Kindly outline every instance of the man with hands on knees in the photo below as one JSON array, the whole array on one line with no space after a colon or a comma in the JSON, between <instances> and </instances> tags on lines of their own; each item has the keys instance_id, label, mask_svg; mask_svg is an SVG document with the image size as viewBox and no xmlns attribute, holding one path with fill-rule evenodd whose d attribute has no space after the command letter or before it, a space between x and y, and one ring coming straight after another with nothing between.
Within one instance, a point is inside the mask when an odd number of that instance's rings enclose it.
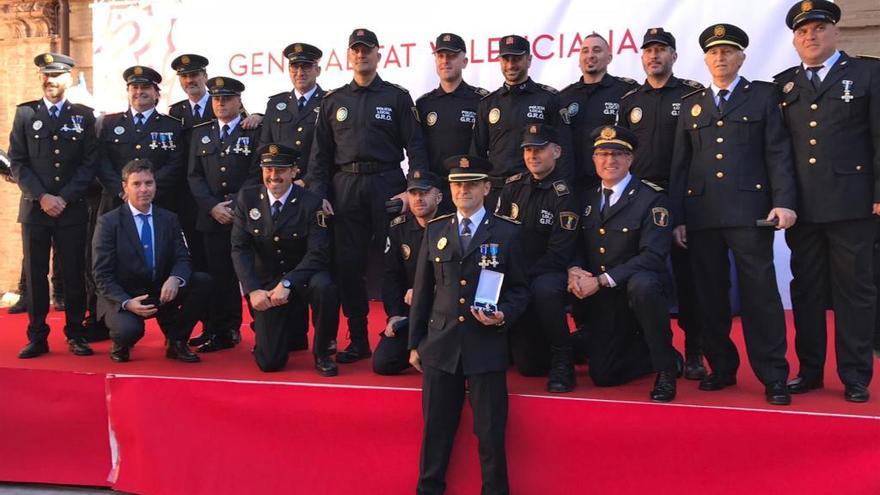
<instances>
[{"instance_id":1,"label":"man with hands on knees","mask_svg":"<svg viewBox=\"0 0 880 495\"><path fill-rule=\"evenodd\" d=\"M131 348L143 337L145 320L155 316L167 340L166 358L186 362L199 362L200 358L187 347L187 340L204 309L210 294L210 277L206 274L192 271L190 258L176 214L153 205L156 189L156 180L149 160L132 160L124 166L121 172L125 202L117 208L99 217L92 243L94 277L98 293L97 314L107 327L113 342L110 357L115 362L129 362Z\"/></svg>"}]
</instances>

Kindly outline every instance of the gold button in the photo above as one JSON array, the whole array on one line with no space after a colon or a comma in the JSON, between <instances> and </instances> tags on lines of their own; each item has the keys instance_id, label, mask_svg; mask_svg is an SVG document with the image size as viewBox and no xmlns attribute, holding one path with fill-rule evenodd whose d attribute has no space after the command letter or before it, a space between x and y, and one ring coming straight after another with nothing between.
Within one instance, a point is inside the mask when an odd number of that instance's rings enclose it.
<instances>
[{"instance_id":1,"label":"gold button","mask_svg":"<svg viewBox=\"0 0 880 495\"><path fill-rule=\"evenodd\" d=\"M809 126L814 128L817 127L818 123L815 121L810 121L809 124Z\"/></svg>"},{"instance_id":2,"label":"gold button","mask_svg":"<svg viewBox=\"0 0 880 495\"><path fill-rule=\"evenodd\" d=\"M301 141L298 140L294 143L298 146L301 145Z\"/></svg>"},{"instance_id":3,"label":"gold button","mask_svg":"<svg viewBox=\"0 0 880 495\"><path fill-rule=\"evenodd\" d=\"M280 241L280 237L279 236L275 236L273 240L276 242L279 242Z\"/></svg>"},{"instance_id":4,"label":"gold button","mask_svg":"<svg viewBox=\"0 0 880 495\"><path fill-rule=\"evenodd\" d=\"M34 135L35 140L36 139L39 139L39 135Z\"/></svg>"},{"instance_id":5,"label":"gold button","mask_svg":"<svg viewBox=\"0 0 880 495\"><path fill-rule=\"evenodd\" d=\"M720 120L716 122L716 126L721 127L725 124L724 123L722 120Z\"/></svg>"},{"instance_id":6,"label":"gold button","mask_svg":"<svg viewBox=\"0 0 880 495\"><path fill-rule=\"evenodd\" d=\"M120 141L118 139L114 139L114 142L118 143Z\"/></svg>"},{"instance_id":7,"label":"gold button","mask_svg":"<svg viewBox=\"0 0 880 495\"><path fill-rule=\"evenodd\" d=\"M761 185L760 183L755 185L755 188L759 190L762 189L762 183Z\"/></svg>"},{"instance_id":8,"label":"gold button","mask_svg":"<svg viewBox=\"0 0 880 495\"><path fill-rule=\"evenodd\" d=\"M463 316L459 316L458 319L459 322L463 322L465 321L465 317Z\"/></svg>"},{"instance_id":9,"label":"gold button","mask_svg":"<svg viewBox=\"0 0 880 495\"><path fill-rule=\"evenodd\" d=\"M599 232L600 235L605 235L605 230L604 228L600 228L598 232Z\"/></svg>"},{"instance_id":10,"label":"gold button","mask_svg":"<svg viewBox=\"0 0 880 495\"><path fill-rule=\"evenodd\" d=\"M222 182L221 185L222 187L226 187L227 185L227 183L226 182Z\"/></svg>"},{"instance_id":11,"label":"gold button","mask_svg":"<svg viewBox=\"0 0 880 495\"><path fill-rule=\"evenodd\" d=\"M697 128L698 126L696 123L692 125L693 128Z\"/></svg>"},{"instance_id":12,"label":"gold button","mask_svg":"<svg viewBox=\"0 0 880 495\"><path fill-rule=\"evenodd\" d=\"M78 139L75 137L70 138L73 140L71 141L75 141Z\"/></svg>"},{"instance_id":13,"label":"gold button","mask_svg":"<svg viewBox=\"0 0 880 495\"><path fill-rule=\"evenodd\" d=\"M815 164L817 161L815 157L812 157L808 160L810 164Z\"/></svg>"},{"instance_id":14,"label":"gold button","mask_svg":"<svg viewBox=\"0 0 880 495\"><path fill-rule=\"evenodd\" d=\"M298 132L302 132L303 130L303 128L302 127L298 127L297 130Z\"/></svg>"},{"instance_id":15,"label":"gold button","mask_svg":"<svg viewBox=\"0 0 880 495\"><path fill-rule=\"evenodd\" d=\"M720 179L724 177L724 173L722 171L718 171L716 174L716 177Z\"/></svg>"},{"instance_id":16,"label":"gold button","mask_svg":"<svg viewBox=\"0 0 880 495\"><path fill-rule=\"evenodd\" d=\"M862 170L862 166L860 165L858 165L855 167L857 171L858 171Z\"/></svg>"},{"instance_id":17,"label":"gold button","mask_svg":"<svg viewBox=\"0 0 880 495\"><path fill-rule=\"evenodd\" d=\"M56 141L58 140L58 136L57 135L53 135L53 140Z\"/></svg>"},{"instance_id":18,"label":"gold button","mask_svg":"<svg viewBox=\"0 0 880 495\"><path fill-rule=\"evenodd\" d=\"M55 179L55 181L60 181L60 177L57 176L53 179Z\"/></svg>"},{"instance_id":19,"label":"gold button","mask_svg":"<svg viewBox=\"0 0 880 495\"><path fill-rule=\"evenodd\" d=\"M138 143L135 147L135 149L139 150L139 148L140 150L142 146L139 144Z\"/></svg>"},{"instance_id":20,"label":"gold button","mask_svg":"<svg viewBox=\"0 0 880 495\"><path fill-rule=\"evenodd\" d=\"M724 138L722 137L718 137L716 140L717 143L722 143L724 142Z\"/></svg>"},{"instance_id":21,"label":"gold button","mask_svg":"<svg viewBox=\"0 0 880 495\"><path fill-rule=\"evenodd\" d=\"M293 235L294 238L298 237L298 235L299 234L295 233Z\"/></svg>"},{"instance_id":22,"label":"gold button","mask_svg":"<svg viewBox=\"0 0 880 495\"><path fill-rule=\"evenodd\" d=\"M459 301L460 304L465 304L466 300L464 298L460 298Z\"/></svg>"},{"instance_id":23,"label":"gold button","mask_svg":"<svg viewBox=\"0 0 880 495\"><path fill-rule=\"evenodd\" d=\"M600 247L599 249L599 253L602 254L604 254L606 251L604 247Z\"/></svg>"},{"instance_id":24,"label":"gold button","mask_svg":"<svg viewBox=\"0 0 880 495\"><path fill-rule=\"evenodd\" d=\"M813 111L814 110L818 109L818 105L816 103L812 103L810 107Z\"/></svg>"},{"instance_id":25,"label":"gold button","mask_svg":"<svg viewBox=\"0 0 880 495\"><path fill-rule=\"evenodd\" d=\"M810 139L809 142L809 144L815 146L817 144L817 140L815 139Z\"/></svg>"},{"instance_id":26,"label":"gold button","mask_svg":"<svg viewBox=\"0 0 880 495\"><path fill-rule=\"evenodd\" d=\"M626 233L630 230L627 228L623 228L622 231L624 233Z\"/></svg>"},{"instance_id":27,"label":"gold button","mask_svg":"<svg viewBox=\"0 0 880 495\"><path fill-rule=\"evenodd\" d=\"M440 262L440 258L438 257L436 257L435 260L435 262Z\"/></svg>"},{"instance_id":28,"label":"gold button","mask_svg":"<svg viewBox=\"0 0 880 495\"><path fill-rule=\"evenodd\" d=\"M259 229L254 229L254 233L257 234L259 233Z\"/></svg>"},{"instance_id":29,"label":"gold button","mask_svg":"<svg viewBox=\"0 0 880 495\"><path fill-rule=\"evenodd\" d=\"M466 286L467 285L467 281L465 279L461 279L460 281L460 285L462 286Z\"/></svg>"},{"instance_id":30,"label":"gold button","mask_svg":"<svg viewBox=\"0 0 880 495\"><path fill-rule=\"evenodd\" d=\"M747 116L743 116L742 119L744 121L748 121L748 117Z\"/></svg>"},{"instance_id":31,"label":"gold button","mask_svg":"<svg viewBox=\"0 0 880 495\"><path fill-rule=\"evenodd\" d=\"M57 163L57 162L53 165L57 168L60 168L60 163Z\"/></svg>"},{"instance_id":32,"label":"gold button","mask_svg":"<svg viewBox=\"0 0 880 495\"><path fill-rule=\"evenodd\" d=\"M723 154L719 153L715 155L716 160L720 160L723 159Z\"/></svg>"},{"instance_id":33,"label":"gold button","mask_svg":"<svg viewBox=\"0 0 880 495\"><path fill-rule=\"evenodd\" d=\"M788 103L787 102L783 102L782 105L783 107L787 106Z\"/></svg>"},{"instance_id":34,"label":"gold button","mask_svg":"<svg viewBox=\"0 0 880 495\"><path fill-rule=\"evenodd\" d=\"M60 154L60 150L59 149L55 149L54 152L56 155L59 154Z\"/></svg>"},{"instance_id":35,"label":"gold button","mask_svg":"<svg viewBox=\"0 0 880 495\"><path fill-rule=\"evenodd\" d=\"M221 172L225 172L226 171L226 167L225 166L221 166L220 169Z\"/></svg>"},{"instance_id":36,"label":"gold button","mask_svg":"<svg viewBox=\"0 0 880 495\"><path fill-rule=\"evenodd\" d=\"M282 119L278 118L277 117L276 122L280 122L281 120Z\"/></svg>"},{"instance_id":37,"label":"gold button","mask_svg":"<svg viewBox=\"0 0 880 495\"><path fill-rule=\"evenodd\" d=\"M605 272L606 270L604 265L600 265L600 271Z\"/></svg>"}]
</instances>

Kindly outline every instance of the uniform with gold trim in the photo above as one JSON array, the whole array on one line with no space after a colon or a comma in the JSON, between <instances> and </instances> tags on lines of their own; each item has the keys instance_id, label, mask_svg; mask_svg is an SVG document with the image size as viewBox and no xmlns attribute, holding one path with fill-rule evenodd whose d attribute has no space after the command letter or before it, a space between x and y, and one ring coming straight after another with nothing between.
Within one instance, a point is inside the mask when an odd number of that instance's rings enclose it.
<instances>
[{"instance_id":1,"label":"uniform with gold trim","mask_svg":"<svg viewBox=\"0 0 880 495\"><path fill-rule=\"evenodd\" d=\"M348 84L325 94L319 114L306 183L309 190L330 201L334 209L334 261L339 278L341 302L348 321L351 346L336 356L339 362L353 362L370 356L367 328L368 302L366 272L371 246L375 252L383 251L388 229L388 218L384 202L405 189L405 178L400 164L406 149L410 170L427 170L428 160L415 106L409 94L404 88L385 81L377 74L368 86L362 88L353 80ZM349 38L349 47L361 44L371 47L379 46L376 34L366 29L354 29Z\"/></svg>"},{"instance_id":2,"label":"uniform with gold trim","mask_svg":"<svg viewBox=\"0 0 880 495\"><path fill-rule=\"evenodd\" d=\"M65 99L53 105L58 116L51 116L47 105L52 104L44 98L23 103L16 107L9 139L9 157L11 172L21 192L18 221L21 225L24 250L23 270L27 286L28 337L32 350L41 351L20 357L34 357L48 351L47 338L50 329L46 323L49 300L48 276L50 247L55 243L55 256L59 257L66 297L64 332L69 341L84 343L82 325L86 307L84 278L87 223L89 213L84 197L96 174L98 151L93 110ZM69 72L74 65L74 59L60 54L47 53L36 56L35 61L41 72L53 76ZM41 209L39 199L45 194L59 196L68 204L58 217L51 217Z\"/></svg>"},{"instance_id":3,"label":"uniform with gold trim","mask_svg":"<svg viewBox=\"0 0 880 495\"><path fill-rule=\"evenodd\" d=\"M826 314L827 295L830 290L835 322L835 347L838 374L844 385L869 385L873 374L872 335L874 326L876 299L871 264L876 218L872 213L872 206L880 202L880 60L860 57L835 50L818 73L821 81L815 90L811 73L802 63L774 76L782 92L782 111L792 139L798 195L798 223L786 232L786 240L791 249L791 296L796 329L795 345L800 365L795 391L803 392L823 384L827 344ZM786 19L792 31L810 22L834 24L840 19L840 7L830 2L820 0L793 4Z\"/></svg>"},{"instance_id":4,"label":"uniform with gold trim","mask_svg":"<svg viewBox=\"0 0 880 495\"><path fill-rule=\"evenodd\" d=\"M556 167L546 178L536 179L529 171L509 177L502 191L496 213L521 224L523 252L529 261L527 272L533 302L511 331L511 344L513 361L520 373L526 376L545 376L551 368L551 361L564 369L571 366L571 343L566 311L567 297L567 267L574 253L579 215L579 200ZM558 141L555 129L547 125L537 124L528 126L521 133L521 146L546 146Z\"/></svg>"},{"instance_id":5,"label":"uniform with gold trim","mask_svg":"<svg viewBox=\"0 0 880 495\"><path fill-rule=\"evenodd\" d=\"M204 322L203 335L211 339L198 348L200 352L233 347L236 333L242 324L242 307L239 283L231 263L231 246L230 241L232 226L219 223L209 213L219 203L234 199L241 188L260 183L259 158L256 146L259 137L260 129L244 129L241 125L241 115L232 120L234 127L221 141L221 122L217 119L196 126L192 129L188 176L189 188L198 206L196 225L199 234L202 238L206 264L215 285L212 308ZM211 96L240 96L245 86L234 78L210 78L207 83ZM219 80L224 80L222 86L218 85Z\"/></svg>"},{"instance_id":6,"label":"uniform with gold trim","mask_svg":"<svg viewBox=\"0 0 880 495\"><path fill-rule=\"evenodd\" d=\"M756 221L765 219L773 207L796 209L796 190L790 139L778 105L778 90L771 82L751 81L738 75L721 113L716 105L716 96L710 87L683 96L671 168L670 205L673 223L686 226L688 247L692 260L698 305L703 325L703 350L712 368L712 374L702 380L700 387L706 390L715 390L734 384L740 361L737 350L730 338L731 310L728 296L730 285L728 250L733 250L742 306L743 324L750 363L759 380L769 388L787 380L789 368L786 358L786 330L780 296L777 289L773 253L774 229L756 226ZM704 51L720 43L743 49L749 44L746 33L728 23L706 28L699 38Z\"/></svg>"},{"instance_id":7,"label":"uniform with gold trim","mask_svg":"<svg viewBox=\"0 0 880 495\"><path fill-rule=\"evenodd\" d=\"M231 239L233 264L244 294L259 289L270 290L281 282L291 290L289 301L296 299L308 301L314 314L315 334L313 349L317 365L328 363L333 366L318 370L327 377L337 372L330 358L329 346L336 333L339 317L339 307L336 287L331 278L329 255L330 246L326 218L321 209L321 198L293 183L286 201L277 217L273 221L269 195L265 185L245 187L237 195ZM277 371L283 369L288 360L290 334L286 330L290 303L263 311L253 311L256 338L254 354L258 367L264 371ZM269 145L261 150L261 166L290 167L298 157L296 150L279 145Z\"/></svg>"}]
</instances>

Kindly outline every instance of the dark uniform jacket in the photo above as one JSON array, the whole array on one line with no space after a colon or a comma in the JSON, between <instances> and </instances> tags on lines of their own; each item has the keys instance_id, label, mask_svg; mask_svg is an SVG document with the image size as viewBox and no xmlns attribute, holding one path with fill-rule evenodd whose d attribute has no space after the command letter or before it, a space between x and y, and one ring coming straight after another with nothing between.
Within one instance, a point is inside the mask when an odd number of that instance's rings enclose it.
<instances>
[{"instance_id":1,"label":"dark uniform jacket","mask_svg":"<svg viewBox=\"0 0 880 495\"><path fill-rule=\"evenodd\" d=\"M559 98L563 107L567 109L571 124L571 134L574 145L574 161L579 170L579 176L588 185L598 182L592 160L592 141L589 137L594 128L604 125L613 125L617 119L621 97L638 86L637 82L628 78L607 74L596 84L584 84L582 77L559 92Z\"/></svg>"},{"instance_id":2,"label":"dark uniform jacket","mask_svg":"<svg viewBox=\"0 0 880 495\"><path fill-rule=\"evenodd\" d=\"M634 274L647 271L659 274L665 281L666 269L666 260L671 248L671 219L667 207L668 199L663 189L652 183L632 177L619 200L605 212L604 221L600 212L602 201L602 186L594 187L587 192L576 258L572 265L581 267L596 276L606 272L614 281L617 286L624 286Z\"/></svg>"},{"instance_id":3,"label":"dark uniform jacket","mask_svg":"<svg viewBox=\"0 0 880 495\"><path fill-rule=\"evenodd\" d=\"M529 292L525 271L526 260L522 257L519 236L519 228L516 224L487 212L481 225L477 228L466 252L462 253L459 240L457 216L453 214L438 217L428 224L420 251L414 284L413 305L410 312L409 349L417 348L423 364L450 373L455 373L460 363L464 374L469 375L507 370L508 363L508 337L505 331L523 312L529 301ZM483 325L471 315L470 308L473 303L481 269L479 265L481 260L480 245L490 243L497 244L499 252L497 256L498 266L490 269L505 273L498 308L505 316L505 324L499 327Z\"/></svg>"},{"instance_id":4,"label":"dark uniform jacket","mask_svg":"<svg viewBox=\"0 0 880 495\"><path fill-rule=\"evenodd\" d=\"M817 94L800 64L774 76L782 92L782 109L793 143L795 170L799 195L797 213L801 222L825 222L872 217L872 203L880 202L880 61L849 56L843 52L821 83Z\"/></svg>"},{"instance_id":5,"label":"dark uniform jacket","mask_svg":"<svg viewBox=\"0 0 880 495\"><path fill-rule=\"evenodd\" d=\"M528 262L527 274L531 277L552 272L565 272L574 253L579 215L578 202L567 182L559 177L558 171L554 170L549 176L542 180L536 180L530 173L520 173L508 178L501 194L497 213L522 224L521 233L524 254Z\"/></svg>"},{"instance_id":6,"label":"dark uniform jacket","mask_svg":"<svg viewBox=\"0 0 880 495\"><path fill-rule=\"evenodd\" d=\"M562 148L562 155L556 163L563 178L570 178L574 172L571 138L567 111L560 101L558 92L552 87L536 83L529 78L526 82L512 87L505 84L481 100L478 107L476 123L474 129L472 149L476 155L489 159L493 165L491 176L505 178L521 172L527 172L520 146L524 129L528 124L539 123L552 125L557 132L559 144Z\"/></svg>"},{"instance_id":7,"label":"dark uniform jacket","mask_svg":"<svg viewBox=\"0 0 880 495\"><path fill-rule=\"evenodd\" d=\"M391 221L388 240L384 257L384 275L382 287L382 299L387 316L408 316L409 306L404 303L404 297L407 291L412 288L423 235L425 230L410 212L395 218Z\"/></svg>"},{"instance_id":8,"label":"dark uniform jacket","mask_svg":"<svg viewBox=\"0 0 880 495\"><path fill-rule=\"evenodd\" d=\"M100 141L101 150L100 181L107 195L118 197L122 191L121 171L125 164L134 159L147 159L152 163L157 186L155 204L173 210L186 183L186 166L184 162L187 151L183 140L181 123L177 119L161 114L155 109L139 133L135 128L134 119L130 109L125 112L105 115L101 126Z\"/></svg>"},{"instance_id":9,"label":"dark uniform jacket","mask_svg":"<svg viewBox=\"0 0 880 495\"><path fill-rule=\"evenodd\" d=\"M631 129L638 139L639 145L635 152L635 158L631 168L631 173L664 187L668 187L670 174L670 164L672 157L677 121L681 111L681 100L684 95L691 93L696 89L704 89L701 84L695 81L677 78L673 74L662 88L654 88L647 82L625 94L620 100L619 125Z\"/></svg>"},{"instance_id":10,"label":"dark uniform jacket","mask_svg":"<svg viewBox=\"0 0 880 495\"><path fill-rule=\"evenodd\" d=\"M264 185L243 188L237 196L232 234L232 259L237 275L245 294L258 289L269 290L278 284L282 278L290 281L292 285L307 286L311 276L320 271L328 271L330 247L325 218L321 209L321 199L295 184L276 221L272 220L268 194Z\"/></svg>"},{"instance_id":11,"label":"dark uniform jacket","mask_svg":"<svg viewBox=\"0 0 880 495\"><path fill-rule=\"evenodd\" d=\"M440 87L417 98L416 103L430 161L430 170L442 177L446 177L449 173L442 164L445 159L454 155L467 154L470 148L479 101L490 93L486 89L468 85L463 80L453 92L447 93Z\"/></svg>"},{"instance_id":12,"label":"dark uniform jacket","mask_svg":"<svg viewBox=\"0 0 880 495\"><path fill-rule=\"evenodd\" d=\"M314 136L314 131L317 117L325 92L321 87L317 86L315 91L309 99L301 112L298 108L298 102L293 90L277 94L270 97L267 104L260 140L261 145L270 143L281 144L300 151L301 157L298 164L300 168L300 178L305 176Z\"/></svg>"},{"instance_id":13,"label":"dark uniform jacket","mask_svg":"<svg viewBox=\"0 0 880 495\"><path fill-rule=\"evenodd\" d=\"M406 149L410 170L427 170L428 160L415 106L408 92L400 86L384 81L378 75L367 87L360 87L353 81L346 85L326 93L319 112L306 181L308 188L325 199L333 176L341 165L357 164L362 167L370 167L399 165L403 159L403 149ZM384 173L400 175L399 167Z\"/></svg>"},{"instance_id":14,"label":"dark uniform jacket","mask_svg":"<svg viewBox=\"0 0 880 495\"><path fill-rule=\"evenodd\" d=\"M149 270L134 217L126 201L120 206L99 217L92 242L94 279L99 297L97 307L99 319L109 312L121 311L121 305L124 301L148 293L158 297L158 288L171 276L179 277L186 283L192 273L190 256L177 217L173 212L154 206L152 211L155 259L155 277Z\"/></svg>"},{"instance_id":15,"label":"dark uniform jacket","mask_svg":"<svg viewBox=\"0 0 880 495\"><path fill-rule=\"evenodd\" d=\"M771 83L756 81L752 83L742 77L725 104L724 115L719 115L711 89L699 90L684 97L677 127L671 174L671 214L675 224L686 224L689 229L698 229L755 226L756 220L765 218L773 207L796 208L796 194L790 138L785 127L779 107L776 87Z\"/></svg>"},{"instance_id":16,"label":"dark uniform jacket","mask_svg":"<svg viewBox=\"0 0 880 495\"><path fill-rule=\"evenodd\" d=\"M169 106L168 115L180 121L184 132L200 124L213 120L215 117L210 96L209 96L200 117L194 117L192 106L188 98L177 102Z\"/></svg>"},{"instance_id":17,"label":"dark uniform jacket","mask_svg":"<svg viewBox=\"0 0 880 495\"><path fill-rule=\"evenodd\" d=\"M22 192L19 209L18 222L28 224L53 225L64 226L88 223L88 213L83 197L96 175L98 163L98 150L93 109L66 101L56 119L51 118L43 99L21 103L16 109L10 136L9 156L11 172ZM59 218L52 218L41 210L38 199L46 193L62 197L68 204Z\"/></svg>"},{"instance_id":18,"label":"dark uniform jacket","mask_svg":"<svg viewBox=\"0 0 880 495\"><path fill-rule=\"evenodd\" d=\"M188 178L190 189L199 207L199 214L196 220L196 226L199 231L208 232L230 230L232 226L219 224L210 214L210 210L219 203L234 198L242 187L259 183L261 176L259 161L259 155L256 150L260 129L244 130L240 122L222 144L219 137L221 125L215 120L195 127L192 131L192 140L189 155L189 167Z\"/></svg>"}]
</instances>

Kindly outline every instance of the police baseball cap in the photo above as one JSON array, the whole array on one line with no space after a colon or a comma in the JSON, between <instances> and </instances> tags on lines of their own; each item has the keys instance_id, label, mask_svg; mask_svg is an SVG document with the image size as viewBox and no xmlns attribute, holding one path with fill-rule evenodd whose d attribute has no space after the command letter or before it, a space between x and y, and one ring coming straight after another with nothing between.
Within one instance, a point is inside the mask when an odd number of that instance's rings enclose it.
<instances>
[{"instance_id":1,"label":"police baseball cap","mask_svg":"<svg viewBox=\"0 0 880 495\"><path fill-rule=\"evenodd\" d=\"M289 168L295 166L296 162L301 154L298 150L279 144L270 143L259 148L257 152L260 156L260 163L261 167L270 167Z\"/></svg>"},{"instance_id":2,"label":"police baseball cap","mask_svg":"<svg viewBox=\"0 0 880 495\"><path fill-rule=\"evenodd\" d=\"M414 170L409 173L407 177L407 184L406 191L415 190L428 190L432 188L439 188L439 179L437 175L429 171Z\"/></svg>"},{"instance_id":3,"label":"police baseball cap","mask_svg":"<svg viewBox=\"0 0 880 495\"><path fill-rule=\"evenodd\" d=\"M143 66L132 66L124 71L123 76L127 84L144 83L152 84L157 87L162 80L161 76L158 72L151 68Z\"/></svg>"},{"instance_id":4,"label":"police baseball cap","mask_svg":"<svg viewBox=\"0 0 880 495\"><path fill-rule=\"evenodd\" d=\"M349 37L349 49L358 44L362 44L372 48L377 47L379 44L376 34L368 29L358 28L353 31Z\"/></svg>"},{"instance_id":5,"label":"police baseball cap","mask_svg":"<svg viewBox=\"0 0 880 495\"><path fill-rule=\"evenodd\" d=\"M318 48L312 45L304 43L293 43L286 47L283 52L283 56L288 59L291 64L296 63L315 63L322 58L323 52Z\"/></svg>"},{"instance_id":6,"label":"police baseball cap","mask_svg":"<svg viewBox=\"0 0 880 495\"><path fill-rule=\"evenodd\" d=\"M531 124L526 126L524 130L520 148L531 146L544 146L550 143L557 143L557 134L555 130L551 125L543 124Z\"/></svg>"},{"instance_id":7,"label":"police baseball cap","mask_svg":"<svg viewBox=\"0 0 880 495\"><path fill-rule=\"evenodd\" d=\"M634 151L638 144L637 138L635 134L625 127L607 125L598 127L592 131L591 138L593 141L593 148L596 149L602 148L607 149L617 149L630 151Z\"/></svg>"},{"instance_id":8,"label":"police baseball cap","mask_svg":"<svg viewBox=\"0 0 880 495\"><path fill-rule=\"evenodd\" d=\"M748 35L740 28L734 25L721 23L711 26L705 29L699 36L699 43L704 52L715 46L724 45L728 45L743 50L748 46L749 42Z\"/></svg>"},{"instance_id":9,"label":"police baseball cap","mask_svg":"<svg viewBox=\"0 0 880 495\"><path fill-rule=\"evenodd\" d=\"M826 22L835 24L841 19L841 9L834 3L824 0L803 0L792 6L788 12L786 18L786 24L790 29L795 30L801 25L807 22L813 21Z\"/></svg>"},{"instance_id":10,"label":"police baseball cap","mask_svg":"<svg viewBox=\"0 0 880 495\"><path fill-rule=\"evenodd\" d=\"M440 51L461 52L466 52L466 48L464 40L458 35L451 33L442 33L437 36L434 46L435 47L433 53L436 53Z\"/></svg>"},{"instance_id":11,"label":"police baseball cap","mask_svg":"<svg viewBox=\"0 0 880 495\"><path fill-rule=\"evenodd\" d=\"M489 179L489 173L492 167L491 162L481 157L470 155L453 155L444 160L444 167L449 169L448 182L467 182L485 180Z\"/></svg>"},{"instance_id":12,"label":"police baseball cap","mask_svg":"<svg viewBox=\"0 0 880 495\"><path fill-rule=\"evenodd\" d=\"M648 45L655 43L666 45L674 49L676 48L676 41L672 33L666 32L661 26L656 28L651 28L647 30L643 38L643 42L640 49L645 49Z\"/></svg>"},{"instance_id":13,"label":"police baseball cap","mask_svg":"<svg viewBox=\"0 0 880 495\"><path fill-rule=\"evenodd\" d=\"M499 56L510 55L525 55L530 53L530 44L528 40L523 37L516 35L508 35L499 39Z\"/></svg>"},{"instance_id":14,"label":"police baseball cap","mask_svg":"<svg viewBox=\"0 0 880 495\"><path fill-rule=\"evenodd\" d=\"M241 82L235 79L227 77L215 77L208 80L206 84L210 95L213 96L240 96L245 89L245 85Z\"/></svg>"},{"instance_id":15,"label":"police baseball cap","mask_svg":"<svg viewBox=\"0 0 880 495\"><path fill-rule=\"evenodd\" d=\"M75 65L74 59L66 55L54 53L43 53L35 57L34 60L35 65L39 67L41 73L51 74L54 73L68 73Z\"/></svg>"},{"instance_id":16,"label":"police baseball cap","mask_svg":"<svg viewBox=\"0 0 880 495\"><path fill-rule=\"evenodd\" d=\"M179 75L197 72L204 71L209 63L208 59L200 55L192 54L184 54L175 58L171 63L171 67Z\"/></svg>"}]
</instances>

